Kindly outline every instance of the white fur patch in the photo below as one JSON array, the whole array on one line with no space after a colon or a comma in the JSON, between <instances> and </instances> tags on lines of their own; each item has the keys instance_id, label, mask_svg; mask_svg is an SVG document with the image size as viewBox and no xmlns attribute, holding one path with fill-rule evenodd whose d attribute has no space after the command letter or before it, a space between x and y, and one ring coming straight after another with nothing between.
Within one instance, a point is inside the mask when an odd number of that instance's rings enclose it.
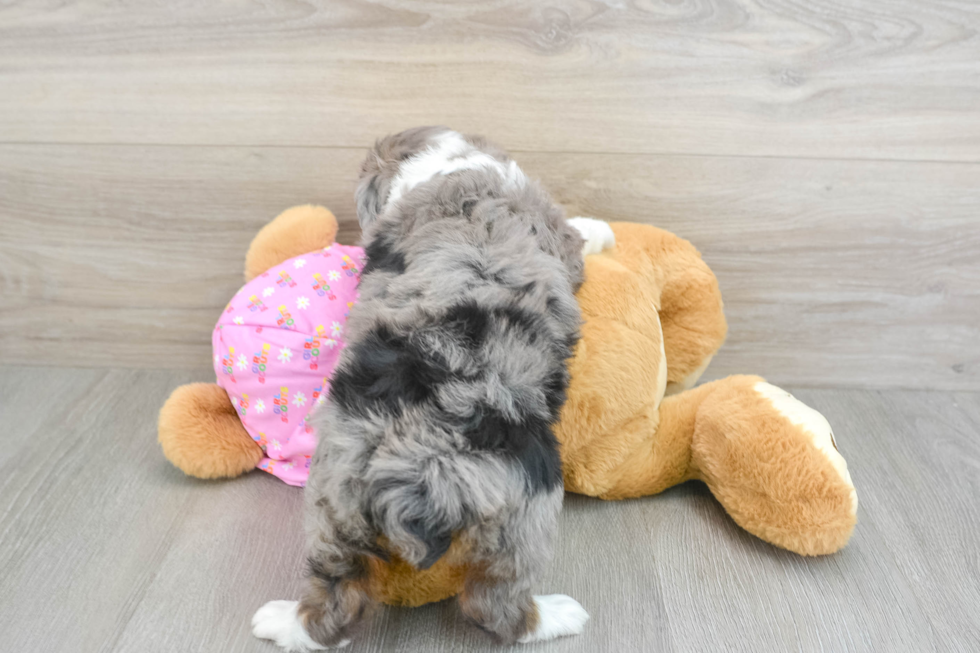
<instances>
[{"instance_id":1,"label":"white fur patch","mask_svg":"<svg viewBox=\"0 0 980 653\"><path fill-rule=\"evenodd\" d=\"M550 640L559 637L581 634L590 616L579 603L566 595L555 594L549 595L534 596L534 601L538 610L538 623L535 630L520 638L521 643Z\"/></svg>"},{"instance_id":2,"label":"white fur patch","mask_svg":"<svg viewBox=\"0 0 980 653\"><path fill-rule=\"evenodd\" d=\"M252 632L255 637L274 641L277 645L289 652L299 652L323 650L327 648L314 641L305 630L298 616L298 601L276 600L267 603L257 610L252 619ZM349 640L344 640L335 648L341 648L349 644Z\"/></svg>"},{"instance_id":3,"label":"white fur patch","mask_svg":"<svg viewBox=\"0 0 980 653\"><path fill-rule=\"evenodd\" d=\"M795 425L801 427L809 436L815 447L826 457L843 480L850 487L851 507L851 514L857 514L857 496L845 460L836 448L830 424L822 414L804 404L784 390L765 382L759 382L753 387L759 394L769 400L775 409Z\"/></svg>"},{"instance_id":4,"label":"white fur patch","mask_svg":"<svg viewBox=\"0 0 980 653\"><path fill-rule=\"evenodd\" d=\"M583 256L598 253L615 245L615 235L608 223L594 218L582 217L574 217L567 220L578 231L586 241L583 250Z\"/></svg>"},{"instance_id":5,"label":"white fur patch","mask_svg":"<svg viewBox=\"0 0 980 653\"><path fill-rule=\"evenodd\" d=\"M516 186L524 184L526 180L524 173L512 159L507 165L479 150L469 143L457 132L448 131L439 135L428 148L416 154L401 164L398 174L392 182L386 204L392 205L415 187L439 175L446 175L457 171L483 168L497 171L505 181Z\"/></svg>"}]
</instances>

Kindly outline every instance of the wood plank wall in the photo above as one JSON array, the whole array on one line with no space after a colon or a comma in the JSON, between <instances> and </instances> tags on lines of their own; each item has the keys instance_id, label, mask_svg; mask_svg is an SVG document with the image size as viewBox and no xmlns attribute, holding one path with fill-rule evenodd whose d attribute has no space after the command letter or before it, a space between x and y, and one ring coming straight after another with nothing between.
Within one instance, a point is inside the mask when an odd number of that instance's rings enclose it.
<instances>
[{"instance_id":1,"label":"wood plank wall","mask_svg":"<svg viewBox=\"0 0 980 653\"><path fill-rule=\"evenodd\" d=\"M219 310L239 285L243 253L256 229L286 206L309 202L326 203L343 222L341 241L357 239L351 192L362 151L377 136L416 124L439 123L487 135L506 147L574 213L657 224L694 241L720 278L731 326L729 341L709 373L757 372L780 384L980 390L980 5L960 0L813 0L677 0L436 3L422 0L122 4L71 0L56 4L28 1L0 7L0 360L48 365L207 368L210 330Z\"/></svg>"}]
</instances>

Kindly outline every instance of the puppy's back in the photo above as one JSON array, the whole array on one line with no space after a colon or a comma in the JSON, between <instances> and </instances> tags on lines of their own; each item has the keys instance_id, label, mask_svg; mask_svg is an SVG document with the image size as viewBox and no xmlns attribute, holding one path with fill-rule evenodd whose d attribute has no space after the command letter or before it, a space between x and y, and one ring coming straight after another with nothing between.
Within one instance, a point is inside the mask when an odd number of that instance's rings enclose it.
<instances>
[{"instance_id":1,"label":"puppy's back","mask_svg":"<svg viewBox=\"0 0 980 653\"><path fill-rule=\"evenodd\" d=\"M552 426L563 404L567 382L566 361L575 345L579 316L572 289L581 281L581 265L569 265L567 252L582 245L545 192L521 175L509 174L511 163L497 155L502 167L464 167L419 182L368 220L364 232L368 262L362 274L360 303L351 310L345 349L332 382L330 400L319 416L320 442L307 493L321 495L353 536L370 541L382 534L396 552L420 568L430 565L447 550L454 534L478 524L502 523L525 506L529 497L561 491L561 466ZM390 182L399 175L383 169ZM412 165L411 155L400 165Z\"/></svg>"}]
</instances>

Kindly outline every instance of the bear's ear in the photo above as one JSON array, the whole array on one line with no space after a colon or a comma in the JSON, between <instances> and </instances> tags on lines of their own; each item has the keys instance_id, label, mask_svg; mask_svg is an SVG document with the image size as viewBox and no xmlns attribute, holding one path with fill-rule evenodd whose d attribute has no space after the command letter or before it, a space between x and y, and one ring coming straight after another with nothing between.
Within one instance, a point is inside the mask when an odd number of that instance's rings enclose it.
<instances>
[{"instance_id":1,"label":"bear's ear","mask_svg":"<svg viewBox=\"0 0 980 653\"><path fill-rule=\"evenodd\" d=\"M245 280L249 281L273 267L291 258L312 252L328 246L334 242L338 229L338 224L334 215L323 206L303 205L287 209L260 230L251 243L245 259Z\"/></svg>"}]
</instances>

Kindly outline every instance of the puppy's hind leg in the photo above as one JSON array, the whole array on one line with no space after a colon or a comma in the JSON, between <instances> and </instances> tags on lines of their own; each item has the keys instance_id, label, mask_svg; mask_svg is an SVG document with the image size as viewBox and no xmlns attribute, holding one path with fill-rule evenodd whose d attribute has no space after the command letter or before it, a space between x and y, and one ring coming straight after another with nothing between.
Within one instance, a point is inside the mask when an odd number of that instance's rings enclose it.
<instances>
[{"instance_id":1,"label":"puppy's hind leg","mask_svg":"<svg viewBox=\"0 0 980 653\"><path fill-rule=\"evenodd\" d=\"M271 601L257 611L252 619L253 633L256 637L272 640L287 651L309 651L343 647L350 643L349 634L360 621L372 603L367 591L367 565L362 550L339 538L327 542L320 539L309 555L309 573L301 601Z\"/></svg>"},{"instance_id":2,"label":"puppy's hind leg","mask_svg":"<svg viewBox=\"0 0 980 653\"><path fill-rule=\"evenodd\" d=\"M516 510L494 529L479 529L471 534L474 540L469 569L460 603L464 616L502 643L541 641L581 633L589 616L577 601L564 595L533 596L531 589L541 578L552 558L552 541L564 489L560 485L550 491L530 497L526 505Z\"/></svg>"}]
</instances>

